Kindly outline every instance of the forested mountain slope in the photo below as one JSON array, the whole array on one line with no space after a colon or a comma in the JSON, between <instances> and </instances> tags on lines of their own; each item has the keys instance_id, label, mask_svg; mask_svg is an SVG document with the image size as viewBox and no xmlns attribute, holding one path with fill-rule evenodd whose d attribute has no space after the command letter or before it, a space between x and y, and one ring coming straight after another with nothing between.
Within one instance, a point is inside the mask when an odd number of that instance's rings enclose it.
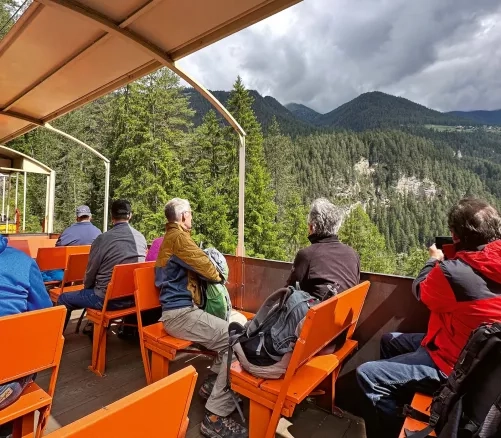
<instances>
[{"instance_id":1,"label":"forested mountain slope","mask_svg":"<svg viewBox=\"0 0 501 438\"><path fill-rule=\"evenodd\" d=\"M480 129L463 132L430 129L426 126L456 124L458 119L426 108L409 101L380 93L367 93L331 113L316 116L306 108L300 108L304 117L322 118L331 128L297 120L298 106L291 112L276 100L246 89L239 78L232 91L214 93L229 109L247 133L246 152L246 201L245 234L247 255L291 261L297 249L307 244L306 216L309 203L316 197L325 196L346 210L345 224L340 232L342 239L360 251L363 270L414 275L427 254L422 245L430 243L434 236L448 233L446 221L447 211L454 202L466 195L481 196L498 206L501 195L501 134ZM54 124L96 148L111 160L111 198L129 198L134 210L133 225L150 240L162 234L164 226L163 208L168 199L178 196L190 199L194 213L194 238L205 245L213 245L228 253L234 252L237 237L238 185L238 141L234 133L198 94L181 87L178 79L165 68L57 120ZM74 220L74 208L81 204L90 204L96 224L101 225L103 200L104 170L102 163L86 151L47 131L35 130L7 145L44 161L56 171L56 233ZM28 184L28 231L38 231L45 210L44 181L30 176Z\"/></svg>"},{"instance_id":2,"label":"forested mountain slope","mask_svg":"<svg viewBox=\"0 0 501 438\"><path fill-rule=\"evenodd\" d=\"M501 125L501 109L497 110L489 111L480 110L474 111L454 111L446 113L456 117L459 117L473 121L473 122L488 125Z\"/></svg>"}]
</instances>

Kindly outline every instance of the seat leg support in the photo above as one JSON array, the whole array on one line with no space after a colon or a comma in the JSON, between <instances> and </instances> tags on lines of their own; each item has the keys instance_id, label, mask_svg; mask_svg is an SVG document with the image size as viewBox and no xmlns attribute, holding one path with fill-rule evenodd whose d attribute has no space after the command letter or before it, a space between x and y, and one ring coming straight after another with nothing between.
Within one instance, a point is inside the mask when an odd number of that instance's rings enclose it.
<instances>
[{"instance_id":1,"label":"seat leg support","mask_svg":"<svg viewBox=\"0 0 501 438\"><path fill-rule=\"evenodd\" d=\"M35 438L34 429L34 412L31 412L15 420L14 421L12 438Z\"/></svg>"},{"instance_id":2,"label":"seat leg support","mask_svg":"<svg viewBox=\"0 0 501 438\"><path fill-rule=\"evenodd\" d=\"M96 374L101 377L104 375L105 368L106 352L107 336L107 332L106 328L100 325L95 323L94 326L93 337L92 360L91 366L88 368Z\"/></svg>"},{"instance_id":3,"label":"seat leg support","mask_svg":"<svg viewBox=\"0 0 501 438\"><path fill-rule=\"evenodd\" d=\"M250 409L249 432L249 438L261 438L265 437L269 426L271 427L270 421L272 413L272 411L266 407L253 400L250 400Z\"/></svg>"},{"instance_id":4,"label":"seat leg support","mask_svg":"<svg viewBox=\"0 0 501 438\"><path fill-rule=\"evenodd\" d=\"M169 360L163 356L157 353L152 351L151 364L151 383L155 382L167 376L169 372Z\"/></svg>"}]
</instances>

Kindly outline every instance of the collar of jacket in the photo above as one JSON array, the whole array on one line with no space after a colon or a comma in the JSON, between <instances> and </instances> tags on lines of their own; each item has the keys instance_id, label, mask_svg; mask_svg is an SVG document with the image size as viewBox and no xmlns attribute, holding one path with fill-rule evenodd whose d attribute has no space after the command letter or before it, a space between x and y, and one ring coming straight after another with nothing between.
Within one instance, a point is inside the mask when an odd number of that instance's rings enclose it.
<instances>
[{"instance_id":1,"label":"collar of jacket","mask_svg":"<svg viewBox=\"0 0 501 438\"><path fill-rule=\"evenodd\" d=\"M338 236L337 235L325 236L318 236L314 234L312 234L308 236L309 241L313 244L318 243L328 243L339 242Z\"/></svg>"},{"instance_id":2,"label":"collar of jacket","mask_svg":"<svg viewBox=\"0 0 501 438\"><path fill-rule=\"evenodd\" d=\"M176 222L171 222L173 223L167 223L166 228L166 232L172 229L178 229L190 235L192 231L184 229L180 224Z\"/></svg>"}]
</instances>

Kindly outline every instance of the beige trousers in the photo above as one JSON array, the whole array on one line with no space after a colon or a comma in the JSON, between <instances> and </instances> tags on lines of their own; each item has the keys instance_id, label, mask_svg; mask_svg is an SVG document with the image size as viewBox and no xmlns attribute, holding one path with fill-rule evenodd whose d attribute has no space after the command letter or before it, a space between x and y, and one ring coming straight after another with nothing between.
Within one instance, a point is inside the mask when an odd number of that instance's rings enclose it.
<instances>
[{"instance_id":1,"label":"beige trousers","mask_svg":"<svg viewBox=\"0 0 501 438\"><path fill-rule=\"evenodd\" d=\"M235 408L235 403L229 391L223 391L227 383L227 367L226 367L228 344L228 322L192 306L188 308L176 309L164 311L160 320L163 321L166 332L172 336L197 343L209 349L218 353L211 370L218 374L213 390L206 404L206 409L214 414L222 416L227 416L231 414Z\"/></svg>"}]
</instances>

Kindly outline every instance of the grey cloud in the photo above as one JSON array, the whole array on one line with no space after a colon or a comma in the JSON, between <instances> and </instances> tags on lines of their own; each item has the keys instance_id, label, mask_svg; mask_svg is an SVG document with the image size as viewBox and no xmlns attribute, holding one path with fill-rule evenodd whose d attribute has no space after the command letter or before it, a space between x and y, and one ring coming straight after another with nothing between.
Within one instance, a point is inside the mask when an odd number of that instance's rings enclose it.
<instances>
[{"instance_id":1,"label":"grey cloud","mask_svg":"<svg viewBox=\"0 0 501 438\"><path fill-rule=\"evenodd\" d=\"M241 74L247 86L274 97L283 103L294 102L302 103L322 112L326 112L366 91L379 90L399 95L440 110L490 109L501 108L501 30L498 24L501 17L501 6L499 0L422 0L415 2L404 0L307 0L259 24L230 37L182 61L182 66L211 89L230 89L237 75Z\"/></svg>"}]
</instances>

